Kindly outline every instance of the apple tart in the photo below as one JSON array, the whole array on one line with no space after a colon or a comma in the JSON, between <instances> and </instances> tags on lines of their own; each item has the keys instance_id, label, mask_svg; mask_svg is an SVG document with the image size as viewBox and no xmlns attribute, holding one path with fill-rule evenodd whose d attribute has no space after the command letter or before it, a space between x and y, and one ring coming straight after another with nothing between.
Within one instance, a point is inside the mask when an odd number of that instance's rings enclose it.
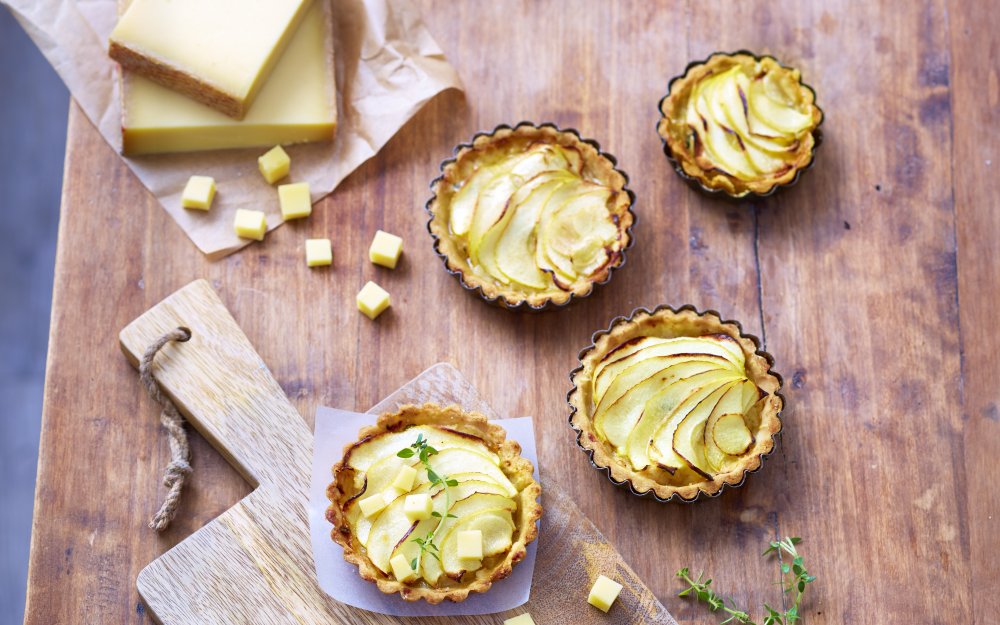
<instances>
[{"instance_id":1,"label":"apple tart","mask_svg":"<svg viewBox=\"0 0 1000 625\"><path fill-rule=\"evenodd\" d=\"M494 582L507 577L526 554L526 546L537 537L536 521L541 517L540 486L534 479L532 463L520 455L521 449L517 442L507 440L505 431L479 414L429 403L420 406L408 405L379 417L375 425L361 430L358 441L346 447L343 459L332 468L333 480L326 492L331 503L326 518L333 524L332 539L343 547L345 560L358 566L360 575L388 594L398 593L406 600L425 600L433 605L447 599L458 603L474 592L486 592Z\"/></svg>"},{"instance_id":2,"label":"apple tart","mask_svg":"<svg viewBox=\"0 0 1000 625\"><path fill-rule=\"evenodd\" d=\"M634 194L626 188L627 176L615 168L615 161L591 141L581 139L575 131L561 130L551 125L536 126L523 123L514 128L503 125L490 134L478 134L470 144L459 146L455 157L442 164L442 175L431 184L434 195L426 206L431 218L427 226L434 240L434 248L449 270L467 289L478 291L485 300L510 308L527 307L535 310L568 303L574 297L587 296L596 284L603 284L625 260L624 252L632 242Z\"/></svg>"},{"instance_id":3,"label":"apple tart","mask_svg":"<svg viewBox=\"0 0 1000 625\"><path fill-rule=\"evenodd\" d=\"M824 115L815 102L815 92L801 81L799 70L785 67L769 56L759 57L744 51L731 54L715 54L705 61L690 64L684 75L671 80L668 93L659 104L661 116L657 129L664 143L664 151L682 177L706 192L723 193L733 198L769 195L780 187L794 183L801 172L812 164L815 150L821 139L819 128Z\"/></svg>"},{"instance_id":4,"label":"apple tart","mask_svg":"<svg viewBox=\"0 0 1000 625\"><path fill-rule=\"evenodd\" d=\"M773 450L775 437L781 429L780 412L783 406L780 376L770 370L773 358L758 349L756 338L743 334L737 322L723 322L716 312L701 314L689 306L676 311L662 306L651 312L641 308L628 318L617 318L608 330L595 335L593 344L580 354L581 366L572 373L574 388L567 397L572 410L569 423L576 430L578 443L590 456L594 467L607 471L610 478L619 485L627 482L635 495L651 493L660 501L678 497L689 502L702 494L716 496L725 486L740 486L748 473L760 469L763 457Z\"/></svg>"}]
</instances>

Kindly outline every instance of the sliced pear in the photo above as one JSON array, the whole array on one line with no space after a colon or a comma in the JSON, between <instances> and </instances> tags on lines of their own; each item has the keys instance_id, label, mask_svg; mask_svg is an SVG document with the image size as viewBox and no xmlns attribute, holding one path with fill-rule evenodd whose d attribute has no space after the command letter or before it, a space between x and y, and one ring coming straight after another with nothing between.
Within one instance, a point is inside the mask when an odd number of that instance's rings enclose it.
<instances>
[{"instance_id":1,"label":"sliced pear","mask_svg":"<svg viewBox=\"0 0 1000 625\"><path fill-rule=\"evenodd\" d=\"M715 407L705 425L702 442L705 449L705 457L709 467L714 474L726 472L733 462L737 459L730 456L720 449L711 436L716 421L725 414L738 413L742 414L752 406L757 396L757 387L751 380L745 380L737 387L739 391L732 391L726 394Z\"/></svg>"},{"instance_id":2,"label":"sliced pear","mask_svg":"<svg viewBox=\"0 0 1000 625\"><path fill-rule=\"evenodd\" d=\"M647 401L674 380L689 377L705 371L725 370L725 360L719 357L679 354L680 355L658 357L644 360L625 372L616 379L609 392L595 411L593 419L595 430L617 448L624 446L630 433L639 419Z\"/></svg>"},{"instance_id":3,"label":"sliced pear","mask_svg":"<svg viewBox=\"0 0 1000 625\"><path fill-rule=\"evenodd\" d=\"M414 467L419 463L419 459L415 458L404 459L394 455L387 456L373 463L363 475L365 480L365 493L376 493L384 491L391 483L399 473L402 468L407 466Z\"/></svg>"},{"instance_id":4,"label":"sliced pear","mask_svg":"<svg viewBox=\"0 0 1000 625\"><path fill-rule=\"evenodd\" d=\"M609 188L593 192L580 194L557 210L550 219L541 221L538 236L538 244L544 247L545 255L565 274L576 277L588 275L607 262L607 247L613 244L618 235L618 229L608 209L608 203L613 194Z\"/></svg>"},{"instance_id":5,"label":"sliced pear","mask_svg":"<svg viewBox=\"0 0 1000 625\"><path fill-rule=\"evenodd\" d=\"M410 520L403 511L403 498L396 500L384 509L374 520L368 532L367 539L364 543L368 557L376 567L384 573L388 573L391 569L389 562L396 547L403 540L410 535L417 523ZM434 511L444 515L444 497L434 496Z\"/></svg>"},{"instance_id":6,"label":"sliced pear","mask_svg":"<svg viewBox=\"0 0 1000 625\"><path fill-rule=\"evenodd\" d=\"M595 368L594 397L595 404L601 402L615 379L630 367L643 360L650 358L680 354L698 354L721 357L727 360L731 369L738 372L744 372L745 360L743 352L738 343L726 334L697 337L680 337L665 339L647 337L633 345L638 348L633 350L631 345L623 351L614 350L608 355L613 357L610 361L603 363L603 367Z\"/></svg>"},{"instance_id":7,"label":"sliced pear","mask_svg":"<svg viewBox=\"0 0 1000 625\"><path fill-rule=\"evenodd\" d=\"M466 517L452 527L440 540L440 550L441 564L445 574L454 579L460 579L467 570L475 570L465 561L458 557L458 532L469 530L478 530L482 532L483 542L483 557L487 558L504 552L511 547L515 527L510 510L494 509L482 511Z\"/></svg>"},{"instance_id":8,"label":"sliced pear","mask_svg":"<svg viewBox=\"0 0 1000 625\"><path fill-rule=\"evenodd\" d=\"M747 95L748 101L748 109L752 112L754 117L765 125L780 132L797 136L809 128L812 123L812 117L798 110L788 102L781 102L774 99L762 80L754 80L750 82Z\"/></svg>"},{"instance_id":9,"label":"sliced pear","mask_svg":"<svg viewBox=\"0 0 1000 625\"><path fill-rule=\"evenodd\" d=\"M618 345L603 356L599 362L595 365L593 377L595 381L600 377L603 370L609 365L633 354L646 347L665 342L670 339L651 336L640 336L628 340Z\"/></svg>"},{"instance_id":10,"label":"sliced pear","mask_svg":"<svg viewBox=\"0 0 1000 625\"><path fill-rule=\"evenodd\" d=\"M705 451L705 424L720 401L726 395L733 394L736 402L742 399L741 381L734 381L726 385L721 386L704 399L679 422L674 433L673 446L674 452L687 463L687 466L706 479L710 479L713 472L706 458Z\"/></svg>"},{"instance_id":11,"label":"sliced pear","mask_svg":"<svg viewBox=\"0 0 1000 625\"><path fill-rule=\"evenodd\" d=\"M648 452L647 464L655 463L665 470L672 473L689 465L673 449L674 434L678 426L689 413L697 408L703 400L720 388L743 376L724 370L702 373L700 379L696 376L689 378L681 384L673 385L664 391L660 397L655 398L648 403L646 409L659 424L653 428L652 436L648 440ZM635 466L641 466L641 454L637 454ZM642 447L641 439L636 439L634 447ZM648 426L643 426L641 435L645 436ZM637 425L637 438L639 434Z\"/></svg>"},{"instance_id":12,"label":"sliced pear","mask_svg":"<svg viewBox=\"0 0 1000 625\"><path fill-rule=\"evenodd\" d=\"M735 131L727 126L724 120L716 119L710 103L716 100L715 91L719 83L716 78L703 81L700 92L700 96L695 102L695 109L702 120L707 120L707 129L702 125L698 130L710 160L726 173L742 180L749 180L756 177L756 173L748 159L744 147Z\"/></svg>"},{"instance_id":13,"label":"sliced pear","mask_svg":"<svg viewBox=\"0 0 1000 625\"><path fill-rule=\"evenodd\" d=\"M438 537L443 537L458 522L479 512L487 510L504 510L513 513L516 509L517 505L512 499L499 495L477 493L456 502L448 512L451 516L445 516L441 521L441 526L437 529ZM422 575L431 585L436 585L443 572L440 560L431 557L422 557Z\"/></svg>"},{"instance_id":14,"label":"sliced pear","mask_svg":"<svg viewBox=\"0 0 1000 625\"><path fill-rule=\"evenodd\" d=\"M730 413L721 416L713 425L711 436L721 451L727 454L736 456L744 454L754 442L753 436L747 427L742 414L736 413Z\"/></svg>"},{"instance_id":15,"label":"sliced pear","mask_svg":"<svg viewBox=\"0 0 1000 625\"><path fill-rule=\"evenodd\" d=\"M372 465L383 458L396 456L397 452L413 444L418 435L422 435L429 445L440 451L449 448L460 448L487 453L485 443L478 437L447 428L433 425L418 425L398 432L386 433L364 439L353 445L346 453L345 464L360 472L367 472ZM497 465L500 459L496 459Z\"/></svg>"},{"instance_id":16,"label":"sliced pear","mask_svg":"<svg viewBox=\"0 0 1000 625\"><path fill-rule=\"evenodd\" d=\"M482 474L489 480L496 483L510 496L516 495L517 490L494 461L495 457L467 449L451 448L439 452L429 458L429 463L438 475L448 475L473 472ZM428 482L426 471L421 471L416 479L418 484Z\"/></svg>"},{"instance_id":17,"label":"sliced pear","mask_svg":"<svg viewBox=\"0 0 1000 625\"><path fill-rule=\"evenodd\" d=\"M676 380L666 386L646 402L639 419L627 438L626 451L630 463L635 470L643 470L658 458L651 457L651 447L653 439L660 429L666 427L673 421L673 428L686 414L715 389L740 377L740 374L728 369L714 369ZM675 470L675 464L668 467Z\"/></svg>"}]
</instances>

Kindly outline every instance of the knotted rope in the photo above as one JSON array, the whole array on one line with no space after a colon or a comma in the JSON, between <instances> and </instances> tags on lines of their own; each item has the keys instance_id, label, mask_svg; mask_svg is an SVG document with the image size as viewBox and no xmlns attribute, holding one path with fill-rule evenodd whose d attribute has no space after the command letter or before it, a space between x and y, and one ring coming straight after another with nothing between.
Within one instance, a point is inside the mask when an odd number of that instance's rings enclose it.
<instances>
[{"instance_id":1,"label":"knotted rope","mask_svg":"<svg viewBox=\"0 0 1000 625\"><path fill-rule=\"evenodd\" d=\"M192 337L189 329L179 327L164 334L148 347L144 354L139 368L140 380L148 391L152 399L161 406L161 423L168 433L171 453L171 460L164 471L163 484L168 488L168 492L161 506L148 524L151 529L160 532L166 529L176 514L185 480L192 470L190 463L190 450L182 416L178 412L172 401L164 395L152 372L152 366L155 356L168 342L186 342Z\"/></svg>"}]
</instances>

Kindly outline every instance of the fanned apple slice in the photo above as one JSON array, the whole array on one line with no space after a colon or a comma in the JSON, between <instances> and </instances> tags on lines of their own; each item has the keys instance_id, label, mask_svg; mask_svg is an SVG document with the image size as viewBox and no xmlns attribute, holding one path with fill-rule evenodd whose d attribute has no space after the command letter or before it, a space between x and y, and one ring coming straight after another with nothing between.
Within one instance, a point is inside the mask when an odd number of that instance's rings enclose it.
<instances>
[{"instance_id":1,"label":"fanned apple slice","mask_svg":"<svg viewBox=\"0 0 1000 625\"><path fill-rule=\"evenodd\" d=\"M735 131L727 126L726 119L717 119L709 103L716 99L715 91L718 85L718 76L705 80L700 91L700 96L695 102L695 108L699 116L707 122L707 130L703 127L698 131L702 137L704 147L713 163L727 174L743 180L749 180L756 177L756 173L748 159L744 148Z\"/></svg>"},{"instance_id":2,"label":"fanned apple slice","mask_svg":"<svg viewBox=\"0 0 1000 625\"><path fill-rule=\"evenodd\" d=\"M728 361L727 367L739 372L744 371L745 357L738 343L726 334L698 337L680 337L665 339L643 340L636 350L623 352L623 355L606 364L603 368L595 369L594 400L596 404L602 403L612 384L625 370L646 359L679 354L697 354L723 358ZM612 395L611 402L618 397Z\"/></svg>"},{"instance_id":3,"label":"fanned apple slice","mask_svg":"<svg viewBox=\"0 0 1000 625\"><path fill-rule=\"evenodd\" d=\"M593 380L595 381L595 396L597 387L596 381L600 378L603 370L609 365L619 361L647 347L669 341L671 339L649 336L635 337L620 344L604 355L594 368Z\"/></svg>"},{"instance_id":4,"label":"fanned apple slice","mask_svg":"<svg viewBox=\"0 0 1000 625\"><path fill-rule=\"evenodd\" d=\"M375 462L387 457L395 456L398 452L414 443L419 434L432 446L439 451L449 448L461 448L482 452L487 449L484 442L478 437L444 427L432 425L418 425L399 432L385 433L366 438L354 444L346 452L344 464L360 472L366 472Z\"/></svg>"},{"instance_id":5,"label":"fanned apple slice","mask_svg":"<svg viewBox=\"0 0 1000 625\"><path fill-rule=\"evenodd\" d=\"M751 80L747 94L748 102L748 109L752 112L754 117L765 125L782 133L798 136L812 125L812 117L797 110L791 103L778 101L772 98L764 82L769 75L765 75L764 80Z\"/></svg>"},{"instance_id":6,"label":"fanned apple slice","mask_svg":"<svg viewBox=\"0 0 1000 625\"><path fill-rule=\"evenodd\" d=\"M511 499L500 495L484 494L477 493L456 502L441 520L441 526L436 530L439 537L443 536L458 522L467 517L486 510L505 510L513 513L518 505ZM422 574L425 580L435 586L443 573L441 563L437 558L425 556L422 560Z\"/></svg>"},{"instance_id":7,"label":"fanned apple slice","mask_svg":"<svg viewBox=\"0 0 1000 625\"><path fill-rule=\"evenodd\" d=\"M742 414L735 413L723 414L714 424L710 434L716 444L724 453L735 456L744 455L754 441L753 435L747 427Z\"/></svg>"},{"instance_id":8,"label":"fanned apple slice","mask_svg":"<svg viewBox=\"0 0 1000 625\"><path fill-rule=\"evenodd\" d=\"M461 236L466 235L471 227L477 201L480 193L496 176L507 171L519 161L529 156L533 153L529 151L505 159L498 163L482 166L476 170L454 195L450 204L449 215L449 227L454 234Z\"/></svg>"},{"instance_id":9,"label":"fanned apple slice","mask_svg":"<svg viewBox=\"0 0 1000 625\"><path fill-rule=\"evenodd\" d=\"M759 169L765 166L769 167L768 171L773 171L784 164L781 156L794 151L798 144L794 139L790 141L787 137L774 138L758 136L751 132L747 117L748 111L746 99L746 91L749 87L750 80L737 66L720 78L721 82L716 91L717 99L714 104L716 116L727 121L742 138L751 161Z\"/></svg>"},{"instance_id":10,"label":"fanned apple slice","mask_svg":"<svg viewBox=\"0 0 1000 625\"><path fill-rule=\"evenodd\" d=\"M710 479L713 472L706 458L705 449L705 424L713 411L724 397L732 394L734 403L738 403L742 398L742 388L741 381L737 380L720 387L703 400L680 421L674 433L673 444L673 451L686 462L687 466L706 479Z\"/></svg>"},{"instance_id":11,"label":"fanned apple slice","mask_svg":"<svg viewBox=\"0 0 1000 625\"><path fill-rule=\"evenodd\" d=\"M678 422L705 397L718 387L740 378L740 374L730 369L713 369L675 380L649 399L643 407L639 419L627 438L626 451L629 461L634 469L638 471L644 470L653 462L659 460L659 456L651 453L652 442L660 430L669 427L671 432ZM669 470L676 469L676 465L663 465Z\"/></svg>"},{"instance_id":12,"label":"fanned apple slice","mask_svg":"<svg viewBox=\"0 0 1000 625\"><path fill-rule=\"evenodd\" d=\"M596 192L581 194L563 206L548 220L544 220L539 232L539 244L545 246L546 256L567 275L577 276L588 275L607 261L607 248L612 245L618 236L618 229L608 208L608 204L613 195L608 188Z\"/></svg>"},{"instance_id":13,"label":"fanned apple slice","mask_svg":"<svg viewBox=\"0 0 1000 625\"><path fill-rule=\"evenodd\" d=\"M451 448L443 450L429 458L429 464L438 475L448 475L473 472L482 474L500 486L510 496L516 495L517 490L494 462L493 458L475 451L457 448ZM417 477L417 483L423 483L429 481L425 471L420 471Z\"/></svg>"},{"instance_id":14,"label":"fanned apple slice","mask_svg":"<svg viewBox=\"0 0 1000 625\"><path fill-rule=\"evenodd\" d=\"M595 410L593 421L595 430L602 435L616 448L621 448L626 444L628 435L633 429L640 417L646 402L674 380L692 376L704 371L725 370L725 362L722 358L697 355L684 354L654 358L643 361L617 379L611 389L617 394L618 389L614 388L621 380L624 390L614 401L604 402ZM613 393L609 393L604 399L610 398Z\"/></svg>"},{"instance_id":15,"label":"fanned apple slice","mask_svg":"<svg viewBox=\"0 0 1000 625\"><path fill-rule=\"evenodd\" d=\"M398 545L411 534L416 524L405 515L403 508L404 499L397 499L383 510L374 520L369 530L367 539L364 543L367 554L372 563L383 573L387 573L391 570L390 563L391 555ZM434 510L443 515L445 513L444 506L444 497L439 494L433 497L434 505Z\"/></svg>"},{"instance_id":16,"label":"fanned apple slice","mask_svg":"<svg viewBox=\"0 0 1000 625\"><path fill-rule=\"evenodd\" d=\"M720 388L744 376L727 371L703 373L702 378L693 384L698 388L680 386L671 396L664 395L653 407L653 414L664 415L659 425L654 431L648 447L648 459L670 473L689 466L673 449L674 433L681 422L692 411L699 407L702 401ZM687 394L681 401L677 403L677 397Z\"/></svg>"},{"instance_id":17,"label":"fanned apple slice","mask_svg":"<svg viewBox=\"0 0 1000 625\"><path fill-rule=\"evenodd\" d=\"M578 275L570 259L554 250L552 246L552 240L559 230L554 224L559 222L558 216L568 209L571 210L581 202L589 202L600 201L600 196L607 194L608 190L604 187L587 181L581 181L576 188L576 194L561 205L550 203L542 213L537 227L536 264L544 271L549 271L553 273L568 285L576 281ZM604 201L604 213L610 221L610 215L606 208L606 197Z\"/></svg>"},{"instance_id":18,"label":"fanned apple slice","mask_svg":"<svg viewBox=\"0 0 1000 625\"><path fill-rule=\"evenodd\" d=\"M705 449L705 457L709 467L714 473L725 472L734 459L730 457L718 447L710 435L716 421L725 414L743 413L751 407L756 400L758 392L756 385L751 380L745 380L738 386L738 390L726 394L713 410L706 423L702 443Z\"/></svg>"},{"instance_id":19,"label":"fanned apple slice","mask_svg":"<svg viewBox=\"0 0 1000 625\"><path fill-rule=\"evenodd\" d=\"M395 479L403 468L408 466L413 467L419 463L419 459L415 458L404 459L394 455L384 457L372 464L364 474L364 489L366 494L381 492L387 488Z\"/></svg>"},{"instance_id":20,"label":"fanned apple slice","mask_svg":"<svg viewBox=\"0 0 1000 625\"><path fill-rule=\"evenodd\" d=\"M476 251L470 247L470 261L481 266L489 275L495 278L503 284L507 284L509 280L499 269L497 263L497 243L518 211L523 210L523 204L539 192L546 198L548 189L554 189L553 184L558 184L560 180L568 175L564 170L542 171L515 191L510 197L504 208L502 216L485 233Z\"/></svg>"},{"instance_id":21,"label":"fanned apple slice","mask_svg":"<svg viewBox=\"0 0 1000 625\"><path fill-rule=\"evenodd\" d=\"M442 567L446 576L459 581L466 571L478 569L479 561L473 569L468 562L458 557L458 532L463 531L479 530L482 534L483 543L482 547L483 557L487 558L504 552L511 547L515 527L510 510L497 509L480 512L467 517L456 523L440 541L440 554Z\"/></svg>"}]
</instances>

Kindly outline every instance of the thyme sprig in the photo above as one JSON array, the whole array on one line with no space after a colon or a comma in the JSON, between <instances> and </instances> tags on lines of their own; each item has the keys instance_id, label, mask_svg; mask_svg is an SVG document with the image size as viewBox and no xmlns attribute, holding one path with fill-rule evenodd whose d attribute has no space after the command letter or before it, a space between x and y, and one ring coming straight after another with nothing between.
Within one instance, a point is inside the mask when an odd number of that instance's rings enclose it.
<instances>
[{"instance_id":1,"label":"thyme sprig","mask_svg":"<svg viewBox=\"0 0 1000 625\"><path fill-rule=\"evenodd\" d=\"M762 556L777 553L780 566L782 591L792 597L792 606L782 613L765 603L763 609L767 612L761 625L790 625L801 619L800 608L801 602L806 586L814 581L816 577L808 573L804 566L803 558L797 551L796 546L803 541L798 537L789 537L782 540L771 541ZM729 616L719 624L736 622L747 625L758 625L751 618L748 612L738 608L732 599L726 601L711 588L712 578L705 579L703 573L693 579L688 568L682 568L675 575L689 585L677 595L682 597L691 595L699 601L706 603L710 611L715 612L721 610ZM791 563L785 562L783 556L791 557Z\"/></svg>"},{"instance_id":2,"label":"thyme sprig","mask_svg":"<svg viewBox=\"0 0 1000 625\"><path fill-rule=\"evenodd\" d=\"M426 471L432 489L437 486L441 486L445 495L444 516L437 510L432 511L432 516L439 519L435 528L422 537L416 537L410 540L419 545L420 549L416 557L411 560L410 564L412 571L419 571L424 554L428 554L440 562L439 548L435 542L444 518L457 518L448 512L451 506L450 488L458 485L457 480L452 479L445 475L440 475L430 466L429 458L439 453L434 447L430 446L422 434L418 434L416 442L396 453L398 457L406 459L411 458L416 455Z\"/></svg>"}]
</instances>

